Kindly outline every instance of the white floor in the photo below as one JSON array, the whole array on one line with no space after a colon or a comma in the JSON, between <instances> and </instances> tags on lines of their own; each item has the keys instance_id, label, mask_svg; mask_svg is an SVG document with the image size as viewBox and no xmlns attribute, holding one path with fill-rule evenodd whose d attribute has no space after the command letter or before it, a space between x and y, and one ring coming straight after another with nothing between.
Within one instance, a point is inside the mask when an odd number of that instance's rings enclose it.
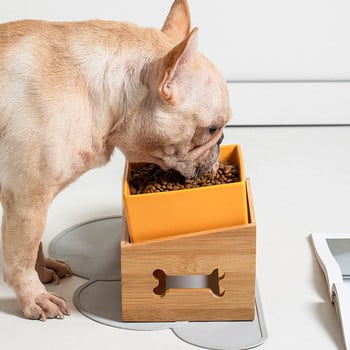
<instances>
[{"instance_id":1,"label":"white floor","mask_svg":"<svg viewBox=\"0 0 350 350\"><path fill-rule=\"evenodd\" d=\"M350 231L350 127L263 127L259 128L231 128L226 130L224 144L241 143L245 161L246 175L251 178L257 223L257 273L269 337L260 349L314 349L321 350L344 349L341 332L333 305L329 301L324 277L312 253L309 236L310 232L333 232L342 233ZM81 278L73 277L62 281L60 285L48 285L49 289L64 297L72 308L72 315L63 320L31 321L22 318L16 304L13 292L0 279L0 349L38 349L94 349L98 348L170 350L187 349L199 349L181 341L169 331L137 332L120 330L95 323L76 311L72 302L73 291L84 282ZM94 218L121 213L121 184L123 157L117 152L110 164L103 168L94 170L86 174L57 197L51 207L44 238L46 246L55 235L71 225Z\"/></svg>"}]
</instances>

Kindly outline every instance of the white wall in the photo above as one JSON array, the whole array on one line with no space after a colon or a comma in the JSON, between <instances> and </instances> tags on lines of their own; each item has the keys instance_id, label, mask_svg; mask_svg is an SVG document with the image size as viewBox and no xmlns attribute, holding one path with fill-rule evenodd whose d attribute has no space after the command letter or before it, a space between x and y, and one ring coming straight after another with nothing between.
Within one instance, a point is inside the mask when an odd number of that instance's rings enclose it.
<instances>
[{"instance_id":1,"label":"white wall","mask_svg":"<svg viewBox=\"0 0 350 350\"><path fill-rule=\"evenodd\" d=\"M233 124L323 124L350 123L350 0L296 0L292 1L274 0L189 0L192 13L192 24L200 28L200 48L218 67L230 83L232 106L235 116ZM62 0L58 1L38 0L2 0L0 4L0 22L26 18L54 20L78 20L96 18L131 21L146 26L160 27L173 0Z\"/></svg>"}]
</instances>

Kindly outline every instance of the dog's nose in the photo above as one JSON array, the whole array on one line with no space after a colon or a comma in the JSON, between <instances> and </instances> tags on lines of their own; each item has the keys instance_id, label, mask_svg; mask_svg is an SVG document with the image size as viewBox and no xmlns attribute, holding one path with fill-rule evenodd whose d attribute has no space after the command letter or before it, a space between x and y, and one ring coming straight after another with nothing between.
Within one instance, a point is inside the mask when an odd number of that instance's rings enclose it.
<instances>
[{"instance_id":1,"label":"dog's nose","mask_svg":"<svg viewBox=\"0 0 350 350\"><path fill-rule=\"evenodd\" d=\"M223 132L217 143L219 146L221 144L224 138L224 135Z\"/></svg>"}]
</instances>

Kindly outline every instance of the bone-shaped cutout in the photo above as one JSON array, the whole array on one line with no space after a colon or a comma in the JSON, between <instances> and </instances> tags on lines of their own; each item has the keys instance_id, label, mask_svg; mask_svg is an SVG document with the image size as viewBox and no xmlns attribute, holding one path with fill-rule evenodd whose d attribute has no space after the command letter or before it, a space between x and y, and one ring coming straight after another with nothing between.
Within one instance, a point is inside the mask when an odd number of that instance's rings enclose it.
<instances>
[{"instance_id":1,"label":"bone-shaped cutout","mask_svg":"<svg viewBox=\"0 0 350 350\"><path fill-rule=\"evenodd\" d=\"M222 297L225 292L220 285L220 281L225 277L225 274L220 272L218 268L208 275L167 275L162 269L158 269L153 272L153 276L157 279L159 283L153 290L154 293L159 296L164 297L169 289L199 289L206 288L210 289L215 296Z\"/></svg>"}]
</instances>

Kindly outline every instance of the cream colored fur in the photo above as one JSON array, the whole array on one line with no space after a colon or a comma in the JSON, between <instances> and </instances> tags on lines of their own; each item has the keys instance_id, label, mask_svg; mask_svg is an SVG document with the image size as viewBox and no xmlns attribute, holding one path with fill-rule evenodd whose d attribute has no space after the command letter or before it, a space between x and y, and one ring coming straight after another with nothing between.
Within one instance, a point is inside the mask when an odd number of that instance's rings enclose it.
<instances>
[{"instance_id":1,"label":"cream colored fur","mask_svg":"<svg viewBox=\"0 0 350 350\"><path fill-rule=\"evenodd\" d=\"M4 276L9 285L13 287L24 316L35 319L62 318L70 312L64 300L47 292L42 283L71 274L70 269L63 263L44 258L40 243L49 205L59 192L89 169L104 165L110 158L114 148L118 146L130 161L154 162L165 168L175 168L188 177L214 167L218 153L218 144L223 128L230 116L227 89L223 78L215 68L197 49L197 28L191 31L188 5L185 0L175 0L161 31L130 24L97 20L73 23L56 23L40 21L22 21L0 24L0 197L3 208L2 234L3 242Z\"/></svg>"}]
</instances>

